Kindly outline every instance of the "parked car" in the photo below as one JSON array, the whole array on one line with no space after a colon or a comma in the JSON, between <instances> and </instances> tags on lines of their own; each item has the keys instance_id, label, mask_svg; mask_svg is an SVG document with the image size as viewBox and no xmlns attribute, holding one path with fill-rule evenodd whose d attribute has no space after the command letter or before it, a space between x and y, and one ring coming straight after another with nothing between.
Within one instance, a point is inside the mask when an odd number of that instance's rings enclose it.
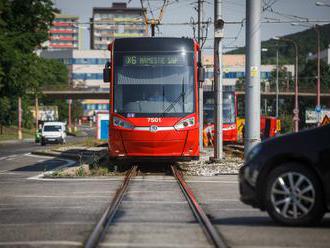
<instances>
[{"instance_id":1,"label":"parked car","mask_svg":"<svg viewBox=\"0 0 330 248\"><path fill-rule=\"evenodd\" d=\"M47 144L48 143L59 143L64 144L66 141L66 134L65 123L61 122L45 122L42 129L41 136L41 145L43 146Z\"/></svg>"},{"instance_id":2,"label":"parked car","mask_svg":"<svg viewBox=\"0 0 330 248\"><path fill-rule=\"evenodd\" d=\"M281 136L264 141L254 147L247 155L244 166L240 169L239 177L240 183L240 198L242 202L262 210L266 210L273 220L282 224L293 226L311 225L316 224L321 220L325 213L330 210L330 125L325 126L308 130Z\"/></svg>"}]
</instances>

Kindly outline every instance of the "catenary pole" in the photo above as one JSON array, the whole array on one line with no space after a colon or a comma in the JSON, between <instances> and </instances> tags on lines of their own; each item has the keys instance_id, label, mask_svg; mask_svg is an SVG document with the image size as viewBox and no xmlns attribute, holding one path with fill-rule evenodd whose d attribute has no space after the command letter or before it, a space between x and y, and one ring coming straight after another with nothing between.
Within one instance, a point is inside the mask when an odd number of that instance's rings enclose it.
<instances>
[{"instance_id":1,"label":"catenary pole","mask_svg":"<svg viewBox=\"0 0 330 248\"><path fill-rule=\"evenodd\" d=\"M199 84L199 143L200 151L204 150L203 149L203 85L201 81ZM197 37L199 45L201 46L202 41L201 34L201 18L202 4L202 0L198 0L198 6L197 10L198 14L198 37ZM201 48L198 54L198 62L200 62L201 64L202 59Z\"/></svg>"},{"instance_id":2,"label":"catenary pole","mask_svg":"<svg viewBox=\"0 0 330 248\"><path fill-rule=\"evenodd\" d=\"M38 132L39 126L39 121L38 123L39 119L38 121L39 113L39 107L38 98L39 97L35 96L35 124L36 132Z\"/></svg>"},{"instance_id":3,"label":"catenary pole","mask_svg":"<svg viewBox=\"0 0 330 248\"><path fill-rule=\"evenodd\" d=\"M320 94L321 90L320 89L321 82L320 84L320 30L318 25L316 25L315 24L314 29L317 35L317 102L316 104L317 108L321 109ZM320 115L320 113L318 113L318 121L317 125L320 126L321 122Z\"/></svg>"},{"instance_id":4,"label":"catenary pole","mask_svg":"<svg viewBox=\"0 0 330 248\"><path fill-rule=\"evenodd\" d=\"M223 143L222 120L222 116L223 118L222 111L222 79L222 50L223 26L224 22L222 18L222 0L215 0L214 3L214 63L214 80L215 110L214 108L215 116L215 133L214 156L214 161L223 159Z\"/></svg>"},{"instance_id":5,"label":"catenary pole","mask_svg":"<svg viewBox=\"0 0 330 248\"><path fill-rule=\"evenodd\" d=\"M18 139L21 140L23 139L22 132L22 99L19 95L18 100Z\"/></svg>"},{"instance_id":6,"label":"catenary pole","mask_svg":"<svg viewBox=\"0 0 330 248\"><path fill-rule=\"evenodd\" d=\"M71 131L71 113L72 103L72 99L69 99L68 102L68 129L70 133Z\"/></svg>"},{"instance_id":7,"label":"catenary pole","mask_svg":"<svg viewBox=\"0 0 330 248\"><path fill-rule=\"evenodd\" d=\"M277 45L276 56L276 118L278 118L279 114L279 50Z\"/></svg>"},{"instance_id":8,"label":"catenary pole","mask_svg":"<svg viewBox=\"0 0 330 248\"><path fill-rule=\"evenodd\" d=\"M246 78L245 89L246 93L245 98L245 113L246 119L245 132L246 136L245 139L245 157L251 149L258 143L260 142L260 72L261 50L260 28L261 14L261 0L246 0L246 49L246 74L245 72Z\"/></svg>"}]
</instances>

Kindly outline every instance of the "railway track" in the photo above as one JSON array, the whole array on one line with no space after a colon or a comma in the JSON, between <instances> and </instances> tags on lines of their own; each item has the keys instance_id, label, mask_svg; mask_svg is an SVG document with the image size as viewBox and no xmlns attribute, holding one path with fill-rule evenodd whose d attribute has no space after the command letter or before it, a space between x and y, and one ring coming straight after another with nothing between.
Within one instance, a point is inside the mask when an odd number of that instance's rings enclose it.
<instances>
[{"instance_id":1,"label":"railway track","mask_svg":"<svg viewBox=\"0 0 330 248\"><path fill-rule=\"evenodd\" d=\"M238 156L242 158L244 158L244 145L232 144L228 144L224 146L224 151L234 155Z\"/></svg>"},{"instance_id":2,"label":"railway track","mask_svg":"<svg viewBox=\"0 0 330 248\"><path fill-rule=\"evenodd\" d=\"M176 166L171 166L171 169L173 174L177 181L194 215L200 224L203 230L209 241L214 244L215 247L222 248L228 247L225 242L224 238L220 235L212 224L211 222L198 202L193 192L189 186L187 184L183 178L182 173L178 170Z\"/></svg>"},{"instance_id":3,"label":"railway track","mask_svg":"<svg viewBox=\"0 0 330 248\"><path fill-rule=\"evenodd\" d=\"M216 230L198 202L193 192L184 179L181 172L177 168L175 165L170 165L171 171L181 190L192 211L194 216L200 225L209 243L216 247L224 248L228 247L224 239L220 233ZM90 235L85 243L84 247L89 248L93 248L98 246L103 239L105 235L108 231L109 227L112 222L127 191L130 180L139 173L137 166L132 166L127 172L123 181L119 188L118 188L114 197L112 201L105 211Z\"/></svg>"},{"instance_id":4,"label":"railway track","mask_svg":"<svg viewBox=\"0 0 330 248\"><path fill-rule=\"evenodd\" d=\"M129 182L134 175L136 174L137 170L137 166L132 166L127 172L126 174L123 182L118 189L111 203L105 211L104 213L98 222L93 231L87 240L84 247L87 248L92 248L97 247L99 243L102 239L107 231L107 230L115 215L124 196L127 190Z\"/></svg>"}]
</instances>

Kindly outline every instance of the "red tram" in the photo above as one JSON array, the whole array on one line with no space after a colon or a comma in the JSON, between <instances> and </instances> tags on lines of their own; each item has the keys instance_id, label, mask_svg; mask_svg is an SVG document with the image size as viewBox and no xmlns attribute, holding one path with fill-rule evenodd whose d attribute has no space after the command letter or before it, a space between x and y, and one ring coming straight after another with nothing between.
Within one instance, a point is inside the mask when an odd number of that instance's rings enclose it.
<instances>
[{"instance_id":1,"label":"red tram","mask_svg":"<svg viewBox=\"0 0 330 248\"><path fill-rule=\"evenodd\" d=\"M199 67L198 54L199 46L194 40L186 38L144 38L127 38L117 39L108 46L111 54L111 61L104 70L104 81L110 81L110 112L108 145L110 159L126 159L136 161L147 159L157 160L161 159L174 160L190 160L199 158L199 137L198 132L199 128L198 113L198 81L203 81L203 69Z\"/></svg>"},{"instance_id":2,"label":"red tram","mask_svg":"<svg viewBox=\"0 0 330 248\"><path fill-rule=\"evenodd\" d=\"M236 120L237 114L237 105L236 96L234 91L225 90L223 93L223 142L237 142L238 138L238 132ZM204 93L204 132L208 133L209 138L213 141L214 137L214 91L209 91Z\"/></svg>"}]
</instances>

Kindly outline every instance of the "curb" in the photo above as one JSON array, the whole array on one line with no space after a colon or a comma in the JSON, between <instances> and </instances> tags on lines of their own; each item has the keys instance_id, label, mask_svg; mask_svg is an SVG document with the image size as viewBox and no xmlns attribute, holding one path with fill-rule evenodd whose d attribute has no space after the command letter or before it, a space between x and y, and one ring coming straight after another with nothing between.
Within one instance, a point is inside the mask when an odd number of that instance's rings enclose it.
<instances>
[{"instance_id":1,"label":"curb","mask_svg":"<svg viewBox=\"0 0 330 248\"><path fill-rule=\"evenodd\" d=\"M54 157L65 158L74 160L79 161L81 158L81 156L77 154L67 153L63 152L61 153L57 152L53 152L49 151L50 152L42 151L34 151L30 154L45 156L50 156ZM99 161L100 160L104 159L107 155L107 153L103 153L105 154L97 155L99 157Z\"/></svg>"},{"instance_id":2,"label":"curb","mask_svg":"<svg viewBox=\"0 0 330 248\"><path fill-rule=\"evenodd\" d=\"M49 152L38 151L34 151L32 152L31 153L31 154L45 156L50 156L54 157L67 158L71 159L76 160L78 161L80 158L80 156L75 154L67 154L63 153Z\"/></svg>"},{"instance_id":3,"label":"curb","mask_svg":"<svg viewBox=\"0 0 330 248\"><path fill-rule=\"evenodd\" d=\"M15 140L6 140L0 141L0 145L3 144L19 144L34 143L34 139L30 138L32 139Z\"/></svg>"}]
</instances>

